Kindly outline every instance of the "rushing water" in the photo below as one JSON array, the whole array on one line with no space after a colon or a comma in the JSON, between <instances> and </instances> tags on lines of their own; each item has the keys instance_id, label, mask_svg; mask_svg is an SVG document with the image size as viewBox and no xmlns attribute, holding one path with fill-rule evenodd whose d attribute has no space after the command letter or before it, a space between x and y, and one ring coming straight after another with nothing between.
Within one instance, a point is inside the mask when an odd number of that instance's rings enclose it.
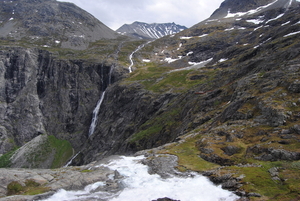
<instances>
[{"instance_id":1,"label":"rushing water","mask_svg":"<svg viewBox=\"0 0 300 201\"><path fill-rule=\"evenodd\" d=\"M132 66L134 65L133 58L132 60L133 54L134 54L142 48L147 44L153 41L150 41L146 43L139 46L138 47L138 48L131 53L129 57L129 59L131 63L129 67L128 66L129 72L130 73L132 73Z\"/></svg>"},{"instance_id":2,"label":"rushing water","mask_svg":"<svg viewBox=\"0 0 300 201\"><path fill-rule=\"evenodd\" d=\"M93 192L97 187L106 185L104 182L98 182L88 186L82 191L70 191L60 190L46 201L55 201L59 200L70 201L88 200L109 201L149 201L166 197L177 200L184 201L233 201L239 198L232 193L226 190L223 190L220 186L216 186L210 182L207 178L198 174L194 173L188 178L174 176L174 177L166 179L161 178L159 175L155 174L150 175L148 172L148 167L139 162L143 159L143 155L138 157L123 157L112 160L111 163L99 165L108 167L113 170L117 170L124 178L121 183L125 188L120 192L114 194L103 191Z\"/></svg>"},{"instance_id":3,"label":"rushing water","mask_svg":"<svg viewBox=\"0 0 300 201\"><path fill-rule=\"evenodd\" d=\"M93 111L93 116L91 124L89 129L89 133L88 136L91 136L94 132L96 125L98 117L99 111L100 111L100 107L103 101L105 95L105 91L103 92L102 93L100 99L99 99L95 108Z\"/></svg>"},{"instance_id":4,"label":"rushing water","mask_svg":"<svg viewBox=\"0 0 300 201\"><path fill-rule=\"evenodd\" d=\"M90 125L88 136L89 137L93 134L97 124L98 116L100 109L101 106L105 96L105 89L107 88L103 88L104 91L102 93L99 100L98 101L96 106L93 111L93 115L91 124ZM110 71L108 77L108 81L107 85L108 87L111 83L111 77L113 70L114 66L111 66ZM104 77L103 71L103 67L101 70L102 78L103 76ZM103 78L102 81L102 86L104 86L103 80L105 79Z\"/></svg>"}]
</instances>

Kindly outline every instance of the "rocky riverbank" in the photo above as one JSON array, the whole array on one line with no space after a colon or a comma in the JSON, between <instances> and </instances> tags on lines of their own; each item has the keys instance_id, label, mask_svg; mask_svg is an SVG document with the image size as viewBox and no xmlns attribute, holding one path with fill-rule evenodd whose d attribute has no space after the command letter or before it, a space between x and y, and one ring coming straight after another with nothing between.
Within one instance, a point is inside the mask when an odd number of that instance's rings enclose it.
<instances>
[{"instance_id":1,"label":"rocky riverbank","mask_svg":"<svg viewBox=\"0 0 300 201\"><path fill-rule=\"evenodd\" d=\"M124 177L120 175L117 170L110 169L104 165L103 167L101 164L106 164L113 159L117 159L119 156L112 156L97 162L96 161L84 166L68 167L64 167L56 169L1 169L0 178L1 183L0 186L0 201L25 201L40 200L48 198L61 189L68 190L83 190L87 185L102 181L103 185L94 189L90 192L102 191L111 194L115 193L123 189L122 180ZM159 149L155 149L151 151L143 151L136 154L137 155L146 154L147 157L141 161L144 164L148 165L150 174L159 174L163 179L178 176L184 178L189 178L193 173L189 171L185 172L178 171L176 167L178 166L177 157L173 155L154 153ZM159 200L173 200L168 198L156 198ZM224 179L220 182L226 183L228 179Z\"/></svg>"}]
</instances>

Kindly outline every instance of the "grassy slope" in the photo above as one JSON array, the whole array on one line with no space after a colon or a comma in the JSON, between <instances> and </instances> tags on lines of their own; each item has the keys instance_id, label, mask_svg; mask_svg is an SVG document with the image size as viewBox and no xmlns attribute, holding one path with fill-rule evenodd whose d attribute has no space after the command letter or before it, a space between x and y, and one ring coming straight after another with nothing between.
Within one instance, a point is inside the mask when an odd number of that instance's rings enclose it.
<instances>
[{"instance_id":1,"label":"grassy slope","mask_svg":"<svg viewBox=\"0 0 300 201\"><path fill-rule=\"evenodd\" d=\"M235 78L239 73L235 68L224 68L223 66L233 66L237 67L250 66L255 59L245 61L241 65L241 61L251 57L253 51L252 46L248 47L240 46L240 48L244 48L243 52L223 63L196 70L186 70L175 72L170 72L171 67L157 62L147 63L136 63L137 68L124 83L137 82L143 85L146 89L156 93L163 93L170 91L177 93L188 93L203 89L207 91L221 89L224 97L215 101L213 109L205 115L212 116L211 120L197 127L189 129L186 134L187 138L179 143L173 143L160 152L177 155L179 159L178 169L182 171L191 170L200 172L220 168L220 165L206 161L199 157L201 153L198 147L199 142L203 139L209 142L209 148L213 149L215 154L231 161L232 165L222 167L217 176L230 174L234 177L240 177L241 191L248 193L258 193L262 197L251 197L251 200L296 200L300 198L300 184L296 181L300 179L299 166L299 161L291 161L281 160L272 162L257 160L255 154L246 152L252 147L258 145L268 148L280 149L300 153L300 137L289 139L282 143L282 139L278 133L283 130L291 128L300 123L299 119L292 116L300 112L299 105L299 94L288 91L286 87L280 85L274 86L271 77L272 71L259 67L252 75L256 79L249 79L249 83L239 89L235 87L244 80L243 76ZM182 105L178 105L171 110L146 122L145 127L141 132L134 134L131 140L137 142L142 139L150 138L166 124L178 124L178 120L169 114L181 113L175 109L186 107ZM229 103L224 94L230 97L236 96L237 90L245 90L248 95L256 99L247 99L237 111L242 114L251 114L247 120L235 121L220 121L218 114L222 113ZM268 107L290 114L285 124L276 127L255 123L255 119L263 113L258 106L259 101L263 101ZM269 48L274 45L278 47L276 52L286 52L298 46L300 39L293 38L286 43L288 39L278 38L259 50L259 55L268 57L271 53ZM282 68L282 58L274 56L271 64L274 64L274 70L281 70L287 74L279 81L291 83L298 77ZM233 141L227 142L226 137L216 135L220 131L225 131L229 133L242 134L242 138L234 137ZM222 148L230 145L237 146L240 151L232 156L225 155ZM274 180L269 172L272 167L278 167L278 180ZM267 133L266 139L256 133L263 132ZM299 55L293 58L291 63L299 61ZM250 167L241 167L236 164L251 164ZM191 80L194 75L201 77L201 79ZM140 58L146 55L145 50L140 54ZM155 45L151 44L153 53ZM263 87L269 88L264 91Z\"/></svg>"}]
</instances>

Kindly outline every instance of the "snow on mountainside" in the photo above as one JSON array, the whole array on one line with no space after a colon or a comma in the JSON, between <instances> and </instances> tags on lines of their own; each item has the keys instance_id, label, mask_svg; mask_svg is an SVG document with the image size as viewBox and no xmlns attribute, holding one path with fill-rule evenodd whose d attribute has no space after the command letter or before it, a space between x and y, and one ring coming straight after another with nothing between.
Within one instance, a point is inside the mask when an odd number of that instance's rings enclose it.
<instances>
[{"instance_id":1,"label":"snow on mountainside","mask_svg":"<svg viewBox=\"0 0 300 201\"><path fill-rule=\"evenodd\" d=\"M184 30L188 28L187 27L175 24L174 22L172 23L157 23L149 24L141 22L135 22L131 24L130 25L126 24L122 26L118 29L116 31L123 35L125 35L136 38L143 39L157 39L167 35L172 35Z\"/></svg>"},{"instance_id":2,"label":"snow on mountainside","mask_svg":"<svg viewBox=\"0 0 300 201\"><path fill-rule=\"evenodd\" d=\"M231 0L225 0L221 5L219 9L218 9L211 15L210 19L225 18L235 17L239 17L247 15L251 15L251 14L263 12L267 10L279 8L284 8L286 9L292 6L296 5L299 0L251 0L247 1Z\"/></svg>"}]
</instances>

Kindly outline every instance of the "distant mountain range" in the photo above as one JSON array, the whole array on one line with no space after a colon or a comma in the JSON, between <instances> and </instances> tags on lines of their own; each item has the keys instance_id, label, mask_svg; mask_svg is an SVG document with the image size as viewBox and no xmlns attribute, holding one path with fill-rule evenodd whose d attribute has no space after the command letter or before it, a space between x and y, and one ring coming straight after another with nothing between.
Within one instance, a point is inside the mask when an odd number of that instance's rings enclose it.
<instances>
[{"instance_id":1,"label":"distant mountain range","mask_svg":"<svg viewBox=\"0 0 300 201\"><path fill-rule=\"evenodd\" d=\"M141 22L135 22L131 24L125 24L118 29L116 31L120 34L128 36L135 38L144 39L157 39L167 35L170 35L175 34L186 29L187 29L187 27L173 23L154 23L150 24Z\"/></svg>"}]
</instances>

